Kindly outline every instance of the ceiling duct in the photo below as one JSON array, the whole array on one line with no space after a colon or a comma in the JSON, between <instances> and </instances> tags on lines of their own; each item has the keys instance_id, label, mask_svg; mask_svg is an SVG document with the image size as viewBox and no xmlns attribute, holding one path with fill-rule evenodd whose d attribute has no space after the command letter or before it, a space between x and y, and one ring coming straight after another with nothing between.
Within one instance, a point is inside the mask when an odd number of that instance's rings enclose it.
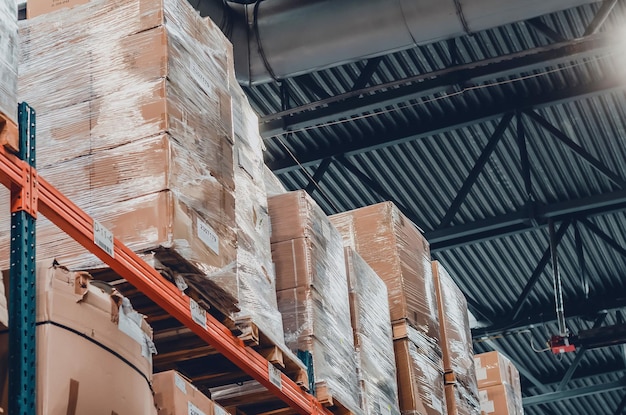
<instances>
[{"instance_id":1,"label":"ceiling duct","mask_svg":"<svg viewBox=\"0 0 626 415\"><path fill-rule=\"evenodd\" d=\"M257 84L294 76L363 59L373 57L518 21L594 2L592 0L349 0L266 0L251 4L240 4L245 2L228 2L230 9L229 35L234 46L236 72L241 84Z\"/></svg>"}]
</instances>

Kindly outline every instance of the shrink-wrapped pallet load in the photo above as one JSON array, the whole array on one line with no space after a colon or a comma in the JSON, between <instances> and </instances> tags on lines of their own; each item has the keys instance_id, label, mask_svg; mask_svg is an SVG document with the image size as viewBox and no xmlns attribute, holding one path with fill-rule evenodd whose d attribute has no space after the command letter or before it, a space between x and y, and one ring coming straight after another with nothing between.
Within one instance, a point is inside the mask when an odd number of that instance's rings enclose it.
<instances>
[{"instance_id":1,"label":"shrink-wrapped pallet load","mask_svg":"<svg viewBox=\"0 0 626 415\"><path fill-rule=\"evenodd\" d=\"M193 264L198 273L211 273L236 261L232 119L228 69L232 64L231 46L218 28L206 23L185 0L148 1L144 0L109 1L93 0L86 4L45 14L20 22L20 62L19 97L37 109L37 156L39 172L132 249L138 251L166 248ZM58 254L57 245L62 242L68 246L59 259L72 268L86 268L100 263L44 220L38 222L38 256L48 258Z\"/></svg>"},{"instance_id":2,"label":"shrink-wrapped pallet load","mask_svg":"<svg viewBox=\"0 0 626 415\"><path fill-rule=\"evenodd\" d=\"M17 9L15 0L0 0L0 145L8 145L17 150L17 142L18 138L16 133L17 115L17 107L18 103L17 94L18 47L17 38Z\"/></svg>"},{"instance_id":3,"label":"shrink-wrapped pallet load","mask_svg":"<svg viewBox=\"0 0 626 415\"><path fill-rule=\"evenodd\" d=\"M330 396L354 414L362 413L358 400L358 383L348 295L348 288L342 240L341 236L330 222L320 207L303 190L270 197L269 204L272 227L272 251L276 269L278 305L283 317L286 344L294 351L300 350L311 352L318 396Z\"/></svg>"},{"instance_id":4,"label":"shrink-wrapped pallet load","mask_svg":"<svg viewBox=\"0 0 626 415\"><path fill-rule=\"evenodd\" d=\"M214 402L201 392L188 380L174 370L163 372L154 375L153 386L157 411L157 415L189 414L187 415L229 415L226 410Z\"/></svg>"},{"instance_id":5,"label":"shrink-wrapped pallet load","mask_svg":"<svg viewBox=\"0 0 626 415\"><path fill-rule=\"evenodd\" d=\"M152 331L141 314L134 311L129 301L114 290L105 290L91 281L90 274L83 272L71 272L60 266L49 267L41 265L37 270L37 414L41 415L65 413L88 414L102 413L133 414L156 414L151 388L152 374L152 355L155 351L152 341ZM3 329L0 333L0 362L7 362L9 341L7 331ZM4 391L0 404L6 411L7 398L6 391L7 373L4 364L0 366L0 390Z\"/></svg>"},{"instance_id":6,"label":"shrink-wrapped pallet load","mask_svg":"<svg viewBox=\"0 0 626 415\"><path fill-rule=\"evenodd\" d=\"M391 320L394 327L394 338L400 407L403 415L423 414L434 415L445 413L443 370L439 340L439 321L435 285L432 273L429 245L414 224L400 212L390 201L334 215L329 218L342 235L346 246L352 247L379 276L387 286Z\"/></svg>"},{"instance_id":7,"label":"shrink-wrapped pallet load","mask_svg":"<svg viewBox=\"0 0 626 415\"><path fill-rule=\"evenodd\" d=\"M474 364L473 344L469 324L469 317L466 299L444 267L437 261L433 261L433 275L435 279L440 321L441 344L446 384L446 398L449 415L480 415L480 410L476 375Z\"/></svg>"},{"instance_id":8,"label":"shrink-wrapped pallet load","mask_svg":"<svg viewBox=\"0 0 626 415\"><path fill-rule=\"evenodd\" d=\"M390 381L396 378L396 372L391 325L389 323L389 308L387 300L387 289L384 283L365 261L352 248L345 248L345 255L348 277L351 315L357 358L358 376L361 388L361 405L366 415L376 415L381 414L400 415L396 382Z\"/></svg>"}]
</instances>

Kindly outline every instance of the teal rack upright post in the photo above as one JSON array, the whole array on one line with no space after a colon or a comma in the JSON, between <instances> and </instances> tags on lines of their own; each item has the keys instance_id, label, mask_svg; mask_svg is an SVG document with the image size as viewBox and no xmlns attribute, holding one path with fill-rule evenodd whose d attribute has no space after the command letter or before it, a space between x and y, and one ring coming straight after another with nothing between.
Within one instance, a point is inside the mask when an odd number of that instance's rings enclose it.
<instances>
[{"instance_id":1,"label":"teal rack upright post","mask_svg":"<svg viewBox=\"0 0 626 415\"><path fill-rule=\"evenodd\" d=\"M30 184L29 188L11 189L11 231L9 293L9 396L8 413L15 415L36 415L36 409L36 258L35 254L36 236L35 232L36 210L36 178L32 173L35 167L35 111L26 104L20 103L18 109L19 137L19 157L31 167Z\"/></svg>"}]
</instances>

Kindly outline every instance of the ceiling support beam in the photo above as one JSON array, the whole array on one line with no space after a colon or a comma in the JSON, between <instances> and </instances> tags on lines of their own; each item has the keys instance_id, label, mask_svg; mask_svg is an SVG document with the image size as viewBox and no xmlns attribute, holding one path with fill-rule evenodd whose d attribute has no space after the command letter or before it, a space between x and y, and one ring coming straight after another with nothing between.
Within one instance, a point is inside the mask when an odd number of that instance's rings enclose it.
<instances>
[{"instance_id":1,"label":"ceiling support beam","mask_svg":"<svg viewBox=\"0 0 626 415\"><path fill-rule=\"evenodd\" d=\"M614 415L622 415L624 411L625 408L626 410L626 394L624 394L624 396L618 405L614 413Z\"/></svg>"},{"instance_id":2,"label":"ceiling support beam","mask_svg":"<svg viewBox=\"0 0 626 415\"><path fill-rule=\"evenodd\" d=\"M516 320L519 316L528 297L532 291L540 277L543 274L544 270L551 258L551 247L549 246L545 251L534 271L517 300L511 312L511 320ZM572 221L564 221L561 225L556 233L554 240L554 250L558 246L569 226Z\"/></svg>"},{"instance_id":3,"label":"ceiling support beam","mask_svg":"<svg viewBox=\"0 0 626 415\"><path fill-rule=\"evenodd\" d=\"M330 95L310 74L306 74L293 78L296 84L308 90L311 94L315 95L319 99L326 99L330 97ZM285 109L288 111L290 109Z\"/></svg>"},{"instance_id":4,"label":"ceiling support beam","mask_svg":"<svg viewBox=\"0 0 626 415\"><path fill-rule=\"evenodd\" d=\"M350 91L357 91L365 87L370 83L375 72L378 68L383 57L376 57L368 60L366 64L361 71L360 75L355 81Z\"/></svg>"},{"instance_id":5,"label":"ceiling support beam","mask_svg":"<svg viewBox=\"0 0 626 415\"><path fill-rule=\"evenodd\" d=\"M472 125L478 124L501 118L504 113L531 108L542 108L573 100L586 98L626 89L626 84L619 80L608 77L607 79L549 93L521 98L510 97L491 106L483 106L458 114L448 114L444 117L411 124L397 129L383 133L379 131L374 132L370 135L350 140L344 140L344 144L337 145L297 155L299 164L289 157L267 162L268 166L277 174L283 173L300 169L300 164L304 166L318 165L324 158L342 155L349 156L407 142Z\"/></svg>"},{"instance_id":6,"label":"ceiling support beam","mask_svg":"<svg viewBox=\"0 0 626 415\"><path fill-rule=\"evenodd\" d=\"M525 21L526 24L530 26L543 36L549 41L554 42L564 42L568 40L560 33L551 28L547 25L538 17Z\"/></svg>"},{"instance_id":7,"label":"ceiling support beam","mask_svg":"<svg viewBox=\"0 0 626 415\"><path fill-rule=\"evenodd\" d=\"M438 252L473 243L477 243L539 229L547 225L547 220L551 218L556 221L563 221L572 217L580 219L626 210L626 191L620 190L593 196L569 201L550 204L541 204L537 203L529 204L516 212L473 222L425 232L425 236L431 245L431 252ZM594 226L592 222L582 221L588 228Z\"/></svg>"},{"instance_id":8,"label":"ceiling support beam","mask_svg":"<svg viewBox=\"0 0 626 415\"><path fill-rule=\"evenodd\" d=\"M547 324L551 324L556 322L556 317L553 307L539 310L531 310L527 313L519 316L517 320L503 319L496 321L494 325L487 327L472 329L472 336L474 340L479 341L485 338L495 337L500 336L511 335L540 326ZM566 320L588 318L604 312L609 312L626 307L626 293L618 293L616 296L614 293L610 299L607 295L601 295L591 298L586 301L580 301L576 302L576 307L568 308L569 312L566 316Z\"/></svg>"},{"instance_id":9,"label":"ceiling support beam","mask_svg":"<svg viewBox=\"0 0 626 415\"><path fill-rule=\"evenodd\" d=\"M570 382L575 371L578 367L588 349L584 345L576 351L576 356L573 361L568 368L561 381L557 387L555 391L563 391L569 382ZM597 317L591 329L595 329L600 327L606 319L608 313L604 313Z\"/></svg>"},{"instance_id":10,"label":"ceiling support beam","mask_svg":"<svg viewBox=\"0 0 626 415\"><path fill-rule=\"evenodd\" d=\"M598 34L587 37L571 40L475 62L458 65L431 72L330 97L308 104L260 117L260 127L261 135L266 138L281 134L289 130L298 130L387 107L447 91L451 86L471 83L475 84L521 73L533 71L598 54L613 47L604 34Z\"/></svg>"},{"instance_id":11,"label":"ceiling support beam","mask_svg":"<svg viewBox=\"0 0 626 415\"><path fill-rule=\"evenodd\" d=\"M589 24L584 33L584 36L592 35L597 33L608 17L616 4L618 0L604 0L600 8L594 17L593 21Z\"/></svg>"},{"instance_id":12,"label":"ceiling support beam","mask_svg":"<svg viewBox=\"0 0 626 415\"><path fill-rule=\"evenodd\" d=\"M544 394L526 397L523 398L523 403L524 407L532 406L547 403L576 398L619 390L626 388L626 376L617 381L594 385L585 387L570 389L564 391L544 393Z\"/></svg>"},{"instance_id":13,"label":"ceiling support beam","mask_svg":"<svg viewBox=\"0 0 626 415\"><path fill-rule=\"evenodd\" d=\"M319 184L330 166L332 162L332 158L328 158L323 160L317 168L313 176L308 179L308 184L305 189L308 194L312 196L315 190L319 188Z\"/></svg>"},{"instance_id":14,"label":"ceiling support beam","mask_svg":"<svg viewBox=\"0 0 626 415\"><path fill-rule=\"evenodd\" d=\"M524 126L522 113L518 111L516 113L516 135L520 159L520 173L523 177L525 194L527 202L532 202L534 199L532 188L531 169Z\"/></svg>"},{"instance_id":15,"label":"ceiling support beam","mask_svg":"<svg viewBox=\"0 0 626 415\"><path fill-rule=\"evenodd\" d=\"M586 227L589 230L593 233L622 256L626 257L626 249L617 243L614 238L607 234L603 231L594 223L587 219L583 219L582 222Z\"/></svg>"},{"instance_id":16,"label":"ceiling support beam","mask_svg":"<svg viewBox=\"0 0 626 415\"><path fill-rule=\"evenodd\" d=\"M446 227L450 224L462 205L481 172L488 161L500 140L509 125L514 114L509 112L502 119L496 128L473 167L444 216L439 224L438 228L442 228Z\"/></svg>"},{"instance_id":17,"label":"ceiling support beam","mask_svg":"<svg viewBox=\"0 0 626 415\"><path fill-rule=\"evenodd\" d=\"M527 115L539 125L564 144L584 160L592 167L621 188L626 188L626 180L621 177L616 173L578 144L561 131L554 126L547 120L535 111L531 110L524 113Z\"/></svg>"}]
</instances>

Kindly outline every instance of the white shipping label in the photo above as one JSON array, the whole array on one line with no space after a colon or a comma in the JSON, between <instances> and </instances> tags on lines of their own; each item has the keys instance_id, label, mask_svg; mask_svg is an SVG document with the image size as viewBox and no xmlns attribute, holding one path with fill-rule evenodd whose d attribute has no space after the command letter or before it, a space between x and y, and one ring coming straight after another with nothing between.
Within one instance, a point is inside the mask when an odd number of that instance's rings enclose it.
<instances>
[{"instance_id":1,"label":"white shipping label","mask_svg":"<svg viewBox=\"0 0 626 415\"><path fill-rule=\"evenodd\" d=\"M268 366L269 378L270 382L276 386L280 389L282 389L282 379L280 370L273 366L272 362L268 362Z\"/></svg>"},{"instance_id":2,"label":"white shipping label","mask_svg":"<svg viewBox=\"0 0 626 415\"><path fill-rule=\"evenodd\" d=\"M182 393L186 394L186 383L179 374L175 374L175 378L174 381L176 386Z\"/></svg>"},{"instance_id":3,"label":"white shipping label","mask_svg":"<svg viewBox=\"0 0 626 415\"><path fill-rule=\"evenodd\" d=\"M435 409L435 411L441 413L443 410L442 404L441 400L436 396L437 395L431 394L431 400L433 409Z\"/></svg>"},{"instance_id":4,"label":"white shipping label","mask_svg":"<svg viewBox=\"0 0 626 415\"><path fill-rule=\"evenodd\" d=\"M478 381L484 380L487 379L487 369L485 368L478 368L477 366L476 371L476 376Z\"/></svg>"},{"instance_id":5,"label":"white shipping label","mask_svg":"<svg viewBox=\"0 0 626 415\"><path fill-rule=\"evenodd\" d=\"M192 403L188 402L188 415L207 415Z\"/></svg>"},{"instance_id":6,"label":"white shipping label","mask_svg":"<svg viewBox=\"0 0 626 415\"><path fill-rule=\"evenodd\" d=\"M216 232L209 225L198 219L197 222L197 233L199 238L214 252L219 255L219 238Z\"/></svg>"},{"instance_id":7,"label":"white shipping label","mask_svg":"<svg viewBox=\"0 0 626 415\"><path fill-rule=\"evenodd\" d=\"M494 403L493 401L487 401L485 402L481 402L481 411L487 413L487 414L495 412L495 408Z\"/></svg>"},{"instance_id":8,"label":"white shipping label","mask_svg":"<svg viewBox=\"0 0 626 415\"><path fill-rule=\"evenodd\" d=\"M112 257L114 256L114 240L113 233L97 221L95 219L93 222L94 239L94 243Z\"/></svg>"},{"instance_id":9,"label":"white shipping label","mask_svg":"<svg viewBox=\"0 0 626 415\"><path fill-rule=\"evenodd\" d=\"M204 71L193 61L190 64L190 69L193 76L196 81L200 86L207 94L211 94L213 91L212 82L204 75Z\"/></svg>"},{"instance_id":10,"label":"white shipping label","mask_svg":"<svg viewBox=\"0 0 626 415\"><path fill-rule=\"evenodd\" d=\"M194 299L190 298L190 310L193 321L195 322L204 328L207 328L206 317L206 310L199 305Z\"/></svg>"},{"instance_id":11,"label":"white shipping label","mask_svg":"<svg viewBox=\"0 0 626 415\"><path fill-rule=\"evenodd\" d=\"M481 364L481 359L476 357L474 357L474 363L476 368L480 368L482 367Z\"/></svg>"},{"instance_id":12,"label":"white shipping label","mask_svg":"<svg viewBox=\"0 0 626 415\"><path fill-rule=\"evenodd\" d=\"M488 395L487 391L483 390L479 390L479 400L482 404L482 402L487 402L488 400Z\"/></svg>"}]
</instances>

